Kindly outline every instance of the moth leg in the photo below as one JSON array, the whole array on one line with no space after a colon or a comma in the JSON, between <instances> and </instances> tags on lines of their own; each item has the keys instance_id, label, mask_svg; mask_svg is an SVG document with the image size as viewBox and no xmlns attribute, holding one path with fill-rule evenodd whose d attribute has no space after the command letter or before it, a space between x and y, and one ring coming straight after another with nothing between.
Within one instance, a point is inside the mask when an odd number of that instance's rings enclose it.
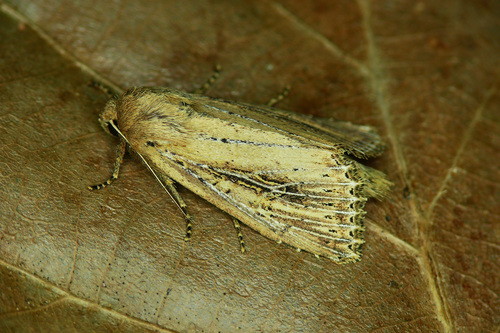
<instances>
[{"instance_id":1,"label":"moth leg","mask_svg":"<svg viewBox=\"0 0 500 333\"><path fill-rule=\"evenodd\" d=\"M113 93L112 89L106 86L102 83L97 81L91 81L90 84L90 86L98 89L105 93L110 97L114 96L116 94L114 93Z\"/></svg>"},{"instance_id":2,"label":"moth leg","mask_svg":"<svg viewBox=\"0 0 500 333\"><path fill-rule=\"evenodd\" d=\"M291 88L290 86L286 86L280 94L274 98L271 99L266 105L271 107L275 105L281 101L288 96L289 92Z\"/></svg>"},{"instance_id":3,"label":"moth leg","mask_svg":"<svg viewBox=\"0 0 500 333\"><path fill-rule=\"evenodd\" d=\"M199 94L204 94L217 79L219 77L221 69L221 67L220 65L216 65L215 70L211 77L203 84L203 86L194 91L194 93Z\"/></svg>"},{"instance_id":4,"label":"moth leg","mask_svg":"<svg viewBox=\"0 0 500 333\"><path fill-rule=\"evenodd\" d=\"M245 249L245 245L242 233L241 231L240 222L239 220L233 217L232 219L233 219L234 226L236 230L238 239L240 243L240 249L243 254L246 250Z\"/></svg>"},{"instance_id":5,"label":"moth leg","mask_svg":"<svg viewBox=\"0 0 500 333\"><path fill-rule=\"evenodd\" d=\"M172 179L167 176L163 174L158 174L158 176L165 187L172 197L176 202L183 213L185 217L186 223L186 235L184 239L185 241L189 241L191 237L192 231L192 226L193 218L187 210L187 206L175 187L174 184L175 183Z\"/></svg>"},{"instance_id":6,"label":"moth leg","mask_svg":"<svg viewBox=\"0 0 500 333\"><path fill-rule=\"evenodd\" d=\"M123 161L124 155L126 151L126 141L122 139L121 138L120 143L117 147L116 155L117 155L115 162L114 169L112 176L106 181L103 183L97 185L89 186L88 187L89 190L98 190L103 188L109 185L118 178L120 167Z\"/></svg>"}]
</instances>

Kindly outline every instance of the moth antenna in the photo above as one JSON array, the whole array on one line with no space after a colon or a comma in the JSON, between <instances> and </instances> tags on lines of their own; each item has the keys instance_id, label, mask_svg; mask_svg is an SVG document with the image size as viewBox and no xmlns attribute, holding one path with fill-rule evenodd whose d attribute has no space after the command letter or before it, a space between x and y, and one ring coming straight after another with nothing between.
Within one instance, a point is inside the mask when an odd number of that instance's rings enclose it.
<instances>
[{"instance_id":1,"label":"moth antenna","mask_svg":"<svg viewBox=\"0 0 500 333\"><path fill-rule=\"evenodd\" d=\"M187 227L188 229L186 238L189 238L190 234L191 225L190 222L193 218L188 214L186 212L181 206L175 199L174 197L167 188L160 178L146 160L139 152L136 152L138 155L142 160L147 167L152 173L156 179L161 185L165 191L170 197L172 200L182 213L188 222L188 226ZM111 125L125 142L130 146L131 146L129 141L127 139L123 134L113 122L110 122Z\"/></svg>"}]
</instances>

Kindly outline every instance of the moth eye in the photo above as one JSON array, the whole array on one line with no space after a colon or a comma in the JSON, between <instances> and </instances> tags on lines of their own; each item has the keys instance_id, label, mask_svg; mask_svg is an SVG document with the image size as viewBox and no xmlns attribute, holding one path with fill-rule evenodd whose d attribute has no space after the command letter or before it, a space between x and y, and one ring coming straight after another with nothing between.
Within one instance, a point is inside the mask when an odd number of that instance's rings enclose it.
<instances>
[{"instance_id":1,"label":"moth eye","mask_svg":"<svg viewBox=\"0 0 500 333\"><path fill-rule=\"evenodd\" d=\"M115 130L114 126L118 127L117 121L115 120L113 120L107 123L108 131L114 136L119 137L119 135L117 131Z\"/></svg>"}]
</instances>

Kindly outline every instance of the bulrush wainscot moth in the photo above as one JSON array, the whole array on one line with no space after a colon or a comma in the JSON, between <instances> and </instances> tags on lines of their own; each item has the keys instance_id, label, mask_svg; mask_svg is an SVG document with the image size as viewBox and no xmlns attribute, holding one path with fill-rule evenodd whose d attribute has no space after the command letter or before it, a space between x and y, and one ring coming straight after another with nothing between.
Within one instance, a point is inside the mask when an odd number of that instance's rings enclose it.
<instances>
[{"instance_id":1,"label":"bulrush wainscot moth","mask_svg":"<svg viewBox=\"0 0 500 333\"><path fill-rule=\"evenodd\" d=\"M238 220L267 237L313 254L327 257L338 263L354 262L360 259L364 228L363 223L365 202L372 197L382 199L389 191L390 183L382 172L363 165L353 158L364 159L382 154L384 143L371 127L357 125L347 122L302 115L266 106L260 106L223 100L161 87L141 87L131 89L109 101L100 117L100 122L106 130L118 133L121 141L113 175L107 182L89 188L98 189L110 184L117 177L127 145L136 152L183 212L187 221L187 241L191 236L193 220L184 202L174 187L174 183L179 183L232 216L237 229L242 251L245 250Z\"/></svg>"}]
</instances>

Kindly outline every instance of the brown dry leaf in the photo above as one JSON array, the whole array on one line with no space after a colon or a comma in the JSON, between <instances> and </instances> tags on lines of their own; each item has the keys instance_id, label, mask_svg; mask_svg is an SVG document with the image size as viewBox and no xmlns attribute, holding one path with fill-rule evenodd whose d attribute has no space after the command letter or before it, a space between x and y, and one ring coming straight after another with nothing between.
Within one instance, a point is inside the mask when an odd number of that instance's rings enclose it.
<instances>
[{"instance_id":1,"label":"brown dry leaf","mask_svg":"<svg viewBox=\"0 0 500 333\"><path fill-rule=\"evenodd\" d=\"M500 145L500 5L498 1L367 1L161 1L10 1L3 2L0 23L0 180L0 332L26 331L131 332L147 331L250 332L486 332L498 330L500 320L499 291ZM262 104L292 83L292 94L279 107L309 114L329 116L375 126L387 138L388 152L370 164L386 172L395 184L390 201L368 203L367 241L362 262L341 266L273 242L244 227L249 254L241 254L229 216L185 190L180 190L196 219L192 241L184 244L184 218L146 169L138 161L127 158L120 178L112 187L90 193L85 186L105 180L111 172L117 140L101 130L96 119L108 96L89 85L94 79L123 88L134 85L163 85L192 92L209 77L216 63L224 65L221 77L207 95Z\"/></svg>"}]
</instances>

